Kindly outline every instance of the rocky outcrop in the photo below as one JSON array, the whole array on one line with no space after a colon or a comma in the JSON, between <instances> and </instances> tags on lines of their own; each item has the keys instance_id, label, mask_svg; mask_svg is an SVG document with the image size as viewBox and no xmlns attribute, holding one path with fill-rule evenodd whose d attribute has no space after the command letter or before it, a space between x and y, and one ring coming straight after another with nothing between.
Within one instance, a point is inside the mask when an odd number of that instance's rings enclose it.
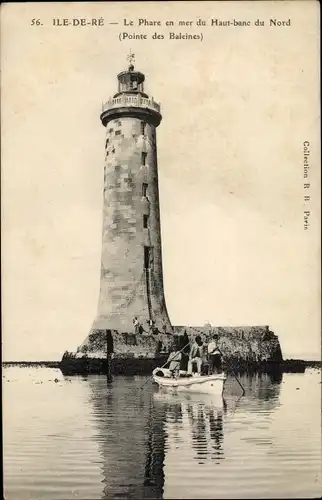
<instances>
[{"instance_id":1,"label":"rocky outcrop","mask_svg":"<svg viewBox=\"0 0 322 500\"><path fill-rule=\"evenodd\" d=\"M176 333L183 334L185 330L190 338L199 334L204 342L208 342L212 333L217 333L219 337L218 345L229 362L233 364L259 364L267 362L272 362L277 363L283 361L282 353L278 337L270 330L268 326L253 326L231 327L212 327L210 332L209 327L197 328L199 327L174 327Z\"/></svg>"},{"instance_id":2,"label":"rocky outcrop","mask_svg":"<svg viewBox=\"0 0 322 500\"><path fill-rule=\"evenodd\" d=\"M61 364L62 369L74 370L78 372L87 371L107 371L107 365L112 372L130 374L135 373L150 372L155 366L165 363L174 342L182 348L186 333L190 341L199 334L204 342L208 342L214 332L219 335L218 344L223 353L227 363L237 369L258 368L277 365L283 361L282 354L278 337L266 326L218 327L197 327L175 326L173 334L163 334L153 335L147 334L137 335L131 332L119 332L115 330L96 330L91 333L75 353L65 353Z\"/></svg>"}]
</instances>

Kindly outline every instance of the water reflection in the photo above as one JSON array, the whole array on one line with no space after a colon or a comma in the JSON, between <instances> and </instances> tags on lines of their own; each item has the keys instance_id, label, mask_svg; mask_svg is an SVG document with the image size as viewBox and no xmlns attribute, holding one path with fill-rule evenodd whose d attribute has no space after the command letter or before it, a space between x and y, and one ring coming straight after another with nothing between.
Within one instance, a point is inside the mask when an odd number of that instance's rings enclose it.
<instances>
[{"instance_id":1,"label":"water reflection","mask_svg":"<svg viewBox=\"0 0 322 500\"><path fill-rule=\"evenodd\" d=\"M223 453L223 404L217 403L217 406L212 407L208 407L201 403L194 404L189 402L186 406L186 410L191 432L191 444L196 453L195 458L201 463L208 458L216 460L224 458Z\"/></svg>"},{"instance_id":2,"label":"water reflection","mask_svg":"<svg viewBox=\"0 0 322 500\"><path fill-rule=\"evenodd\" d=\"M164 498L164 484L171 482L174 470L180 470L181 464L185 464L194 474L193 461L199 468L211 463L215 466L220 466L225 458L225 427L238 411L240 421L246 425L256 427L256 413L263 412L260 425L265 427L265 416L279 405L280 380L273 380L268 374L258 374L251 376L244 375L240 380L245 388L245 395L240 398L240 391L234 380L227 380L224 398L198 394L174 394L146 387L141 391L142 377L116 377L112 382L101 376L87 378L90 389L90 402L93 409L93 420L97 430L96 440L100 449L103 490L102 499L118 498L148 498L153 499ZM247 416L243 421L243 412Z\"/></svg>"},{"instance_id":3,"label":"water reflection","mask_svg":"<svg viewBox=\"0 0 322 500\"><path fill-rule=\"evenodd\" d=\"M120 498L133 499L142 498L157 499L163 497L163 488L164 438L164 421L165 417L163 408L158 408L157 413L151 402L151 395L150 390L140 391L138 382L142 382L142 379L134 377L130 378L117 377L113 380L112 384L102 377L90 377L88 381L90 388L90 398L93 409L93 416L98 433L97 440L102 458L101 462L103 490L102 499Z\"/></svg>"},{"instance_id":4,"label":"water reflection","mask_svg":"<svg viewBox=\"0 0 322 500\"><path fill-rule=\"evenodd\" d=\"M240 388L232 378L228 378L222 403L202 395L174 395L155 392L150 383L139 389L146 379L141 377L117 377L109 385L106 378L100 376L76 377L65 379L54 370L29 368L5 368L3 375L4 397L4 472L6 498L24 500L36 499L41 500L143 498L159 499L192 498L318 498L321 490L321 375L315 372L303 374L284 374L283 381L264 375L244 376L241 380L246 390L246 395L240 398Z\"/></svg>"},{"instance_id":5,"label":"water reflection","mask_svg":"<svg viewBox=\"0 0 322 500\"><path fill-rule=\"evenodd\" d=\"M243 399L243 403L252 402L251 407L254 403L254 399L256 399L258 408L262 410L269 410L274 409L279 406L279 402L280 390L283 379L283 374L281 373L272 374L264 373L243 375L240 379L245 389L245 396Z\"/></svg>"},{"instance_id":6,"label":"water reflection","mask_svg":"<svg viewBox=\"0 0 322 500\"><path fill-rule=\"evenodd\" d=\"M214 398L206 395L180 394L173 394L160 391L153 395L155 407L162 406L165 411L166 445L166 451L171 452L173 445L178 449L180 443L186 443L188 437L191 449L194 450L194 457L199 463L203 463L207 459L218 460L224 458L223 445L223 438L224 434L223 427L223 416L227 406L225 400L221 397Z\"/></svg>"}]
</instances>

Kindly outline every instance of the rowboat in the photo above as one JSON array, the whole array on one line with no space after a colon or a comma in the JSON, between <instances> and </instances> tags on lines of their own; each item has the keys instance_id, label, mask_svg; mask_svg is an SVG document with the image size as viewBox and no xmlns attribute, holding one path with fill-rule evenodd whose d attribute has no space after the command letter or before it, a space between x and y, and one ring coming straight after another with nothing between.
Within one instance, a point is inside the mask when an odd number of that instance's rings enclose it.
<instances>
[{"instance_id":1,"label":"rowboat","mask_svg":"<svg viewBox=\"0 0 322 500\"><path fill-rule=\"evenodd\" d=\"M158 384L159 388L177 392L184 392L214 394L222 395L226 378L224 373L208 375L199 375L195 374L191 376L187 376L186 372L180 371L178 377L172 376L169 369L161 368L156 368L153 372L153 379L156 384Z\"/></svg>"}]
</instances>

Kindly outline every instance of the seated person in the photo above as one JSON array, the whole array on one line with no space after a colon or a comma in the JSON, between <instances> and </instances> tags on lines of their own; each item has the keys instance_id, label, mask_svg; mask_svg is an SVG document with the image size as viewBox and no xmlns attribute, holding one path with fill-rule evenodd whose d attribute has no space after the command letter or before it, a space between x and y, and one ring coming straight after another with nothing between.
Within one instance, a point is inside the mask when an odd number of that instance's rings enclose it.
<instances>
[{"instance_id":1,"label":"seated person","mask_svg":"<svg viewBox=\"0 0 322 500\"><path fill-rule=\"evenodd\" d=\"M168 358L167 363L170 363L169 368L170 371L172 376L179 376L180 367L181 359L182 356L180 351L174 344Z\"/></svg>"},{"instance_id":2,"label":"seated person","mask_svg":"<svg viewBox=\"0 0 322 500\"><path fill-rule=\"evenodd\" d=\"M197 367L197 371L198 375L201 375L202 359L202 347L203 343L200 336L198 335L195 340L191 348L190 355L189 354L188 370L187 372L190 376L192 373L194 363Z\"/></svg>"}]
</instances>

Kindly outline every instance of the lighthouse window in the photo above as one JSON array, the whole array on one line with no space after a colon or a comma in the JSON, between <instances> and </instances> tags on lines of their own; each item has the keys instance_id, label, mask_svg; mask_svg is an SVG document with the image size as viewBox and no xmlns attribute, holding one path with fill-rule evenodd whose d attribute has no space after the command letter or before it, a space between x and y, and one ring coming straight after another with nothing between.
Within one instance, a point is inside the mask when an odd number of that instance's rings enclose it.
<instances>
[{"instance_id":1,"label":"lighthouse window","mask_svg":"<svg viewBox=\"0 0 322 500\"><path fill-rule=\"evenodd\" d=\"M142 152L141 155L141 163L144 167L146 164L146 160L147 154L146 152Z\"/></svg>"},{"instance_id":2,"label":"lighthouse window","mask_svg":"<svg viewBox=\"0 0 322 500\"><path fill-rule=\"evenodd\" d=\"M148 215L144 214L143 217L143 228L148 228Z\"/></svg>"},{"instance_id":3,"label":"lighthouse window","mask_svg":"<svg viewBox=\"0 0 322 500\"><path fill-rule=\"evenodd\" d=\"M141 124L141 135L144 135L145 133L145 129L146 123L142 121Z\"/></svg>"},{"instance_id":4,"label":"lighthouse window","mask_svg":"<svg viewBox=\"0 0 322 500\"><path fill-rule=\"evenodd\" d=\"M143 183L142 186L142 197L147 197L147 191L148 185L147 183Z\"/></svg>"}]
</instances>

